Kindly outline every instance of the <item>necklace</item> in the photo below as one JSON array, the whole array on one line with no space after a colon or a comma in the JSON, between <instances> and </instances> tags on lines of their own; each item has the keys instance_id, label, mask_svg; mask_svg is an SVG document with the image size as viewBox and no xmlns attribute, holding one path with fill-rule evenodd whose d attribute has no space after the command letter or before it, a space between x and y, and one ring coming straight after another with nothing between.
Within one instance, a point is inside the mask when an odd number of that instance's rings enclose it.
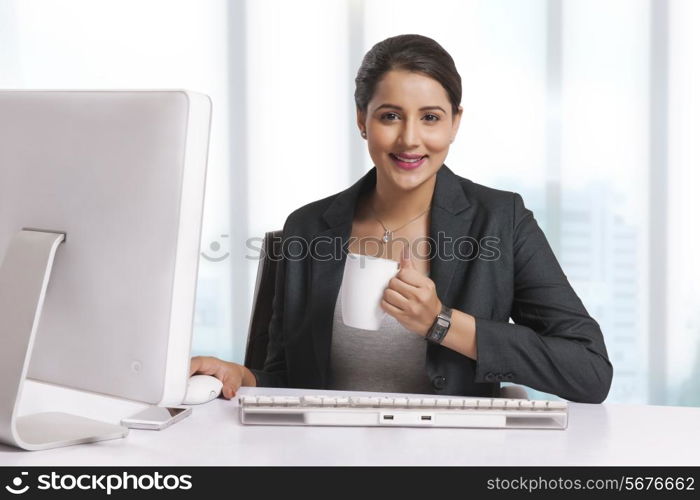
<instances>
[{"instance_id":1,"label":"necklace","mask_svg":"<svg viewBox=\"0 0 700 500\"><path fill-rule=\"evenodd\" d=\"M384 230L384 234L382 238L383 243L385 244L393 239L393 233L403 228L417 219L429 211L430 207L413 218L404 224L392 230L388 229L386 226L376 214L370 204L369 208L373 216L382 226Z\"/></svg>"}]
</instances>

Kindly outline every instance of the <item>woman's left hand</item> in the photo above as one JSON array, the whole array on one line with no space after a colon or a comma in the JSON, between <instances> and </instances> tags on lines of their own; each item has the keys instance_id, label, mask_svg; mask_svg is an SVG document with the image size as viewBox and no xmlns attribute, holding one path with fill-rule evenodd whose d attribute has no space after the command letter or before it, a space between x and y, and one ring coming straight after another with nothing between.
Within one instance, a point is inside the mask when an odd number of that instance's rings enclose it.
<instances>
[{"instance_id":1,"label":"woman's left hand","mask_svg":"<svg viewBox=\"0 0 700 500\"><path fill-rule=\"evenodd\" d=\"M384 292L381 304L382 309L392 316L407 329L420 335L425 336L435 320L441 309L441 303L437 295L434 282L429 278L418 271L405 248L400 263L400 269L396 276L392 278Z\"/></svg>"}]
</instances>

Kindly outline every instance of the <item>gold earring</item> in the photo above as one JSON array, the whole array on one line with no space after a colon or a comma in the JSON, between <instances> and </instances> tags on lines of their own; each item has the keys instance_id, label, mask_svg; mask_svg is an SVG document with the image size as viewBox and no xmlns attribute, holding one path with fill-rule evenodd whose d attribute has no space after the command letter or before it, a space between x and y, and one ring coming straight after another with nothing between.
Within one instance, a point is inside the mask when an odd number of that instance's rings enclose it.
<instances>
[{"instance_id":1,"label":"gold earring","mask_svg":"<svg viewBox=\"0 0 700 500\"><path fill-rule=\"evenodd\" d=\"M362 131L361 134L362 137L366 139L367 138L367 134L366 131Z\"/></svg>"}]
</instances>

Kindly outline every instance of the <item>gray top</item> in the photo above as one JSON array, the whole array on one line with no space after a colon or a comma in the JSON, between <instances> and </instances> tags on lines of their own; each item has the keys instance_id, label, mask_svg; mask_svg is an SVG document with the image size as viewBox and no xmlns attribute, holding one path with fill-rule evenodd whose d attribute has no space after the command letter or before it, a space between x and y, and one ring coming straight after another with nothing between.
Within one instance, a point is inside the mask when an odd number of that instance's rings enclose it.
<instances>
[{"instance_id":1,"label":"gray top","mask_svg":"<svg viewBox=\"0 0 700 500\"><path fill-rule=\"evenodd\" d=\"M347 326L342 322L342 311L339 292L334 311L330 364L331 375L329 389L423 394L434 394L426 369L426 340L405 328L394 318L387 314L382 321L378 331L363 330Z\"/></svg>"}]
</instances>

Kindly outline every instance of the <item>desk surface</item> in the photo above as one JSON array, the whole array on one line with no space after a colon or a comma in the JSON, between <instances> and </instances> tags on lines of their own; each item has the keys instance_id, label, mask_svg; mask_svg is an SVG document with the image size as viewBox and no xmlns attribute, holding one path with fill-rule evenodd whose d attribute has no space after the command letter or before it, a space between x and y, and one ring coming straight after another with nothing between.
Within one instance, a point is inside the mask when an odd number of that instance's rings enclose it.
<instances>
[{"instance_id":1,"label":"desk surface","mask_svg":"<svg viewBox=\"0 0 700 500\"><path fill-rule=\"evenodd\" d=\"M0 444L0 465L99 465L363 465L673 465L700 465L700 408L611 404L595 405L571 403L568 430L453 429L272 426L244 426L240 424L237 400L218 399L194 408L191 416L162 431L133 430L123 439L36 452L23 452ZM67 390L29 381L26 385L20 413L51 410L78 413L75 408L83 408L82 415L115 423L144 406L139 404ZM238 394L338 394L331 391L308 391L292 389L242 388Z\"/></svg>"}]
</instances>

